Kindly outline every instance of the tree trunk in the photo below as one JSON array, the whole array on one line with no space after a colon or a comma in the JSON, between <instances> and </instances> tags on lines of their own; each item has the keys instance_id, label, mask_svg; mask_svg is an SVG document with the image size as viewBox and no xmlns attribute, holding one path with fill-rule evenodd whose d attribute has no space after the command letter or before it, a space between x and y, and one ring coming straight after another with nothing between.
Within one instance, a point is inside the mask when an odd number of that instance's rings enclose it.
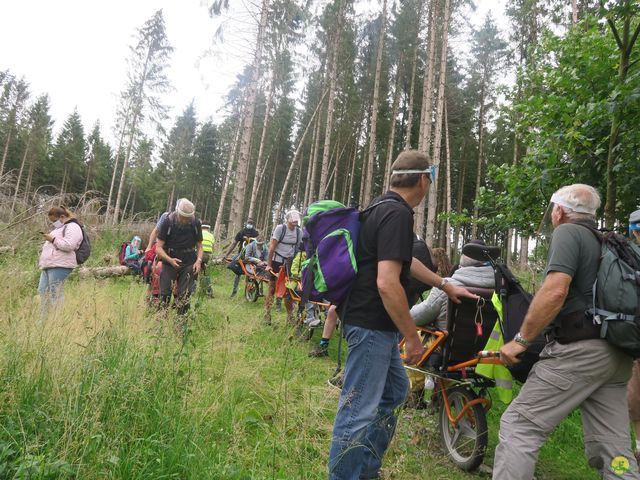
<instances>
[{"instance_id":1,"label":"tree trunk","mask_svg":"<svg viewBox=\"0 0 640 480\"><path fill-rule=\"evenodd\" d=\"M433 143L433 153L432 157L433 167L436 177L440 176L440 158L442 139L442 131L446 77L448 42L448 33L451 10L450 5L450 0L445 0L442 29L441 46L441 53L439 71L438 93L435 124L436 128ZM429 192L428 203L427 232L425 238L427 245L432 245L436 219L438 178L432 182Z\"/></svg>"},{"instance_id":2,"label":"tree trunk","mask_svg":"<svg viewBox=\"0 0 640 480\"><path fill-rule=\"evenodd\" d=\"M456 211L459 216L462 212L462 206L464 190L465 182L465 172L466 168L465 151L465 146L464 143L461 149L460 162L460 169L459 174ZM458 249L460 229L460 225L457 225L454 230L454 240L453 245L454 251Z\"/></svg>"},{"instance_id":3,"label":"tree trunk","mask_svg":"<svg viewBox=\"0 0 640 480\"><path fill-rule=\"evenodd\" d=\"M24 169L29 152L33 133L31 132L28 137L27 144L24 151L19 171L15 186L14 192L11 209L11 214L13 214L16 206L18 196L20 184L21 182Z\"/></svg>"},{"instance_id":4,"label":"tree trunk","mask_svg":"<svg viewBox=\"0 0 640 480\"><path fill-rule=\"evenodd\" d=\"M398 109L400 93L400 87L399 83L400 77L400 66L402 62L402 56L401 60L398 64L398 70L396 73L395 87L392 106L391 127L387 147L387 157L385 169L383 188L383 192L387 191L389 187L391 168L391 164L393 163L394 153L394 145L396 126L396 118L398 113Z\"/></svg>"},{"instance_id":5,"label":"tree trunk","mask_svg":"<svg viewBox=\"0 0 640 480\"><path fill-rule=\"evenodd\" d=\"M407 115L407 125L405 145L405 150L411 149L411 139L413 124L413 112L415 96L415 87L416 73L418 54L418 37L416 36L412 57L411 77L410 81L409 100ZM416 32L420 32L420 26L422 14L422 3L420 3L418 7L417 17L416 21L418 27ZM398 64L400 66L403 61L402 55L400 61Z\"/></svg>"},{"instance_id":6,"label":"tree trunk","mask_svg":"<svg viewBox=\"0 0 640 480\"><path fill-rule=\"evenodd\" d=\"M479 193L481 182L481 176L483 160L484 136L485 89L486 75L483 75L483 78L481 86L480 99L480 104L478 120L478 152L475 193L473 216L474 219L478 217L478 209ZM474 221L472 225L471 235L475 240L477 233L477 223Z\"/></svg>"},{"instance_id":7,"label":"tree trunk","mask_svg":"<svg viewBox=\"0 0 640 480\"><path fill-rule=\"evenodd\" d=\"M256 165L255 174L253 182L253 187L251 192L248 217L253 217L258 190L258 186L260 182L259 177L261 171L267 130L268 130L269 117L272 105L273 98L275 90L275 66L272 75L271 85L266 104L265 112L261 137Z\"/></svg>"},{"instance_id":8,"label":"tree trunk","mask_svg":"<svg viewBox=\"0 0 640 480\"><path fill-rule=\"evenodd\" d=\"M357 156L358 146L357 139L359 136L359 130L356 137L356 141L354 147L354 151L353 155L350 175L348 191L347 196L345 203L347 206L353 203L352 201L353 189L353 185L355 174L355 170L357 162Z\"/></svg>"},{"instance_id":9,"label":"tree trunk","mask_svg":"<svg viewBox=\"0 0 640 480\"><path fill-rule=\"evenodd\" d=\"M425 154L429 157L430 151L430 142L432 123L432 107L435 76L435 54L436 36L437 0L432 0L430 4L430 15L428 39L428 58L426 67L427 75L423 85L423 96L421 112L419 133L418 150ZM425 212L425 200L424 198L416 209L415 222L415 231L422 236L424 235Z\"/></svg>"},{"instance_id":10,"label":"tree trunk","mask_svg":"<svg viewBox=\"0 0 640 480\"><path fill-rule=\"evenodd\" d=\"M308 205L312 203L316 200L315 193L315 186L317 174L318 166L318 160L320 144L321 128L321 120L320 116L316 116L316 122L315 139L313 149L313 155L311 161L312 168L311 169L311 174L309 184L309 192L305 204Z\"/></svg>"},{"instance_id":11,"label":"tree trunk","mask_svg":"<svg viewBox=\"0 0 640 480\"><path fill-rule=\"evenodd\" d=\"M8 151L9 147L12 137L14 126L13 122L9 122L9 127L3 151L2 160L0 166L0 178L4 173L4 169L6 161L8 155Z\"/></svg>"},{"instance_id":12,"label":"tree trunk","mask_svg":"<svg viewBox=\"0 0 640 480\"><path fill-rule=\"evenodd\" d=\"M325 137L324 140L323 155L320 176L320 182L318 198L323 199L326 193L328 174L329 161L331 138L333 123L334 106L336 94L337 68L338 60L338 47L342 32L342 27L346 0L337 0L339 5L338 12L337 25L331 48L331 61L329 69L329 96L327 108Z\"/></svg>"},{"instance_id":13,"label":"tree trunk","mask_svg":"<svg viewBox=\"0 0 640 480\"><path fill-rule=\"evenodd\" d=\"M446 211L447 215L446 226L446 241L445 248L448 256L451 257L452 252L451 245L451 223L450 218L452 210L451 174L451 163L450 142L448 120L448 115L447 102L445 98L444 109L445 139L446 163Z\"/></svg>"},{"instance_id":14,"label":"tree trunk","mask_svg":"<svg viewBox=\"0 0 640 480\"><path fill-rule=\"evenodd\" d=\"M119 139L117 147L115 152L113 169L112 176L105 215L105 223L108 222L111 211L112 197L116 179L119 161L121 154L122 145L124 140L125 133L126 133L129 121L129 116L131 112L132 104L132 99L127 106L127 109L125 113L125 117Z\"/></svg>"},{"instance_id":15,"label":"tree trunk","mask_svg":"<svg viewBox=\"0 0 640 480\"><path fill-rule=\"evenodd\" d=\"M136 135L137 122L140 116L140 110L138 109L135 114L132 123L129 135L129 139L125 156L123 162L120 179L117 195L112 218L112 225L117 225L119 218L119 211L122 195L124 190L125 176L131 156L131 153ZM138 94L142 95L142 86Z\"/></svg>"},{"instance_id":16,"label":"tree trunk","mask_svg":"<svg viewBox=\"0 0 640 480\"><path fill-rule=\"evenodd\" d=\"M23 197L25 202L29 201L28 200L28 196L31 188L33 176L35 168L35 160L32 158L29 163L29 174L28 172L27 180L24 191L24 195Z\"/></svg>"},{"instance_id":17,"label":"tree trunk","mask_svg":"<svg viewBox=\"0 0 640 480\"><path fill-rule=\"evenodd\" d=\"M220 238L220 229L226 200L227 192L235 159L236 150L240 135L242 122L240 119L230 150L226 168L218 210L213 231L214 238Z\"/></svg>"},{"instance_id":18,"label":"tree trunk","mask_svg":"<svg viewBox=\"0 0 640 480\"><path fill-rule=\"evenodd\" d=\"M521 236L521 240L519 258L519 262L520 266L524 267L527 266L528 262L528 250L529 238L525 236Z\"/></svg>"},{"instance_id":19,"label":"tree trunk","mask_svg":"<svg viewBox=\"0 0 640 480\"><path fill-rule=\"evenodd\" d=\"M275 217L278 218L282 209L286 192L295 166L297 162L297 159L300 155L306 137L310 128L320 109L327 91L325 91L319 102L300 139L289 167L282 189L281 193L275 213Z\"/></svg>"},{"instance_id":20,"label":"tree trunk","mask_svg":"<svg viewBox=\"0 0 640 480\"><path fill-rule=\"evenodd\" d=\"M381 74L385 35L387 7L387 0L383 0L378 43L378 48L376 60L376 64L370 124L367 174L365 178L364 195L364 204L369 204L373 195L373 183L375 172L376 146L377 132L377 120L379 108L380 78Z\"/></svg>"},{"instance_id":21,"label":"tree trunk","mask_svg":"<svg viewBox=\"0 0 640 480\"><path fill-rule=\"evenodd\" d=\"M253 123L256 105L257 91L259 80L261 76L261 62L269 5L269 0L263 0L262 4L260 20L256 41L251 78L247 86L247 97L245 114L240 145L240 153L236 173L236 180L234 184L230 218L230 227L232 231L236 231L242 225L244 209L246 188L247 182L250 159L251 142L253 127Z\"/></svg>"}]
</instances>

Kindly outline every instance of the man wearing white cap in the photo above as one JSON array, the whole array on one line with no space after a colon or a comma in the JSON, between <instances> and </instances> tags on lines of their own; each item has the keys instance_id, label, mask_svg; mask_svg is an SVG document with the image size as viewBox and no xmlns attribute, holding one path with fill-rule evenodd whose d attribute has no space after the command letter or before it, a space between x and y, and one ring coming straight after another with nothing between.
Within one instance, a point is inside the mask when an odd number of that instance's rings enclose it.
<instances>
[{"instance_id":1,"label":"man wearing white cap","mask_svg":"<svg viewBox=\"0 0 640 480\"><path fill-rule=\"evenodd\" d=\"M287 261L293 258L302 239L302 233L299 226L301 219L301 215L299 211L293 208L285 213L285 223L277 226L273 231L267 256L267 269L277 275L281 268L286 265ZM264 320L266 324L271 324L271 307L276 285L276 277L272 274L267 295L265 299L265 309ZM289 296L285 296L284 302L287 313L287 319L290 324L295 325L295 318L293 312L293 305L292 300Z\"/></svg>"},{"instance_id":2,"label":"man wearing white cap","mask_svg":"<svg viewBox=\"0 0 640 480\"><path fill-rule=\"evenodd\" d=\"M186 199L181 199L176 206L175 211L171 213L161 225L158 234L156 255L163 261L163 267L160 279L160 297L163 304L168 305L171 299L173 281L177 283L174 302L179 314L185 314L189 308L189 297L193 292L197 275L201 268L203 256L202 243L203 239L201 221L195 217L195 208L192 202Z\"/></svg>"},{"instance_id":3,"label":"man wearing white cap","mask_svg":"<svg viewBox=\"0 0 640 480\"><path fill-rule=\"evenodd\" d=\"M592 290L599 266L601 247L599 239L594 235L596 212L600 205L599 193L592 187L581 183L560 188L551 198L551 218L554 229L549 251L543 284L533 299L520 330L513 340L502 347L500 352L503 363L508 366L519 362L518 357L544 329L548 342L522 389L501 418L498 445L495 452L493 478L499 480L532 480L539 450L556 426L577 408L581 411L584 434L585 450L589 465L598 470L603 479L640 479L631 448L625 391L631 372L632 358L600 338L598 325L585 313L592 301Z\"/></svg>"},{"instance_id":4,"label":"man wearing white cap","mask_svg":"<svg viewBox=\"0 0 640 480\"><path fill-rule=\"evenodd\" d=\"M628 385L627 394L627 399L629 406L629 416L633 424L635 431L635 438L634 454L637 460L640 464L640 358L634 361L632 375ZM632 241L640 246L640 209L633 212L629 218L629 233Z\"/></svg>"}]
</instances>

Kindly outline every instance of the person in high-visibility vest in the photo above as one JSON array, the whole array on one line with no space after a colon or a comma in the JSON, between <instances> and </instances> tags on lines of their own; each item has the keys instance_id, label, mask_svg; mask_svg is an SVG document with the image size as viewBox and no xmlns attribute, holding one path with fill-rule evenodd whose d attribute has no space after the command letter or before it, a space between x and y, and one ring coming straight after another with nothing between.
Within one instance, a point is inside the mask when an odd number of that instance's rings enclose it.
<instances>
[{"instance_id":1,"label":"person in high-visibility vest","mask_svg":"<svg viewBox=\"0 0 640 480\"><path fill-rule=\"evenodd\" d=\"M206 268L213 253L214 237L210 230L210 225L206 224L202 224L202 234L203 238L202 245L203 256L202 267L202 278L201 287L209 297L213 297L213 291L210 278Z\"/></svg>"}]
</instances>

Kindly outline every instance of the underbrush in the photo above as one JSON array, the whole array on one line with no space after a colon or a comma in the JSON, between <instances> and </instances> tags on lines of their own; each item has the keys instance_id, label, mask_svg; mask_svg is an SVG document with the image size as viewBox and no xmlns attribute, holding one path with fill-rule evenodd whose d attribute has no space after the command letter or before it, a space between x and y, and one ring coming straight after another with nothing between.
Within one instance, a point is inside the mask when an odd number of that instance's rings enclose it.
<instances>
[{"instance_id":1,"label":"underbrush","mask_svg":"<svg viewBox=\"0 0 640 480\"><path fill-rule=\"evenodd\" d=\"M329 359L308 358L307 353L319 338L319 334L310 342L301 342L286 325L284 313L275 315L273 328L262 324L263 299L251 305L240 296L229 300L232 276L225 268L213 271L215 298L196 297L186 329L181 329L172 313L158 313L145 308L145 286L130 277L102 280L79 280L74 274L66 284L64 307L42 323L35 295L38 277L35 248L29 248L0 262L0 274L9 280L0 301L0 460L0 479L168 479L325 479L332 424L339 393L326 382L335 369L337 341L332 339ZM389 479L456 479L489 478L487 473L466 474L456 469L444 455L439 443L435 418L422 410L403 410L396 437L384 463L384 476ZM578 415L563 423L542 451L537 479L580 479L597 478L587 468L582 449L580 420ZM92 260L98 263L101 254L113 252L124 233L105 233L97 240ZM496 402L489 414L490 446L485 462L490 465L497 437L499 416L504 407Z\"/></svg>"}]
</instances>

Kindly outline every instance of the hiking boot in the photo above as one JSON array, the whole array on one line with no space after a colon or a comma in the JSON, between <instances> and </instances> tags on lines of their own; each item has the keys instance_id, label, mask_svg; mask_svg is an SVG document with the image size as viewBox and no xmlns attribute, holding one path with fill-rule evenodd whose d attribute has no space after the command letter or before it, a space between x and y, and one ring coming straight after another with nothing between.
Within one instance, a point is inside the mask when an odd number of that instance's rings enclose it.
<instances>
[{"instance_id":1,"label":"hiking boot","mask_svg":"<svg viewBox=\"0 0 640 480\"><path fill-rule=\"evenodd\" d=\"M308 356L311 357L326 357L329 355L328 352L328 346L317 345L314 349L313 349L309 352Z\"/></svg>"},{"instance_id":2,"label":"hiking boot","mask_svg":"<svg viewBox=\"0 0 640 480\"><path fill-rule=\"evenodd\" d=\"M344 372L340 371L330 379L328 380L328 384L335 387L341 390L344 382Z\"/></svg>"}]
</instances>

